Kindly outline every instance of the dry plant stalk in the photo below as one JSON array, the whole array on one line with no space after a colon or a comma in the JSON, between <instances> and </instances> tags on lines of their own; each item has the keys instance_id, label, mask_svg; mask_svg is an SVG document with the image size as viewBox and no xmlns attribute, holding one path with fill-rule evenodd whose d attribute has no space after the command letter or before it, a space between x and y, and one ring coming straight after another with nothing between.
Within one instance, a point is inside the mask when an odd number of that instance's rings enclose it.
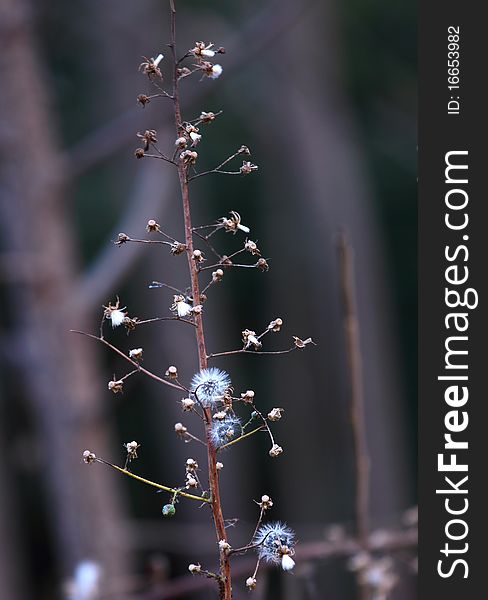
<instances>
[{"instance_id":1,"label":"dry plant stalk","mask_svg":"<svg viewBox=\"0 0 488 600\"><path fill-rule=\"evenodd\" d=\"M186 254L189 271L189 287L185 290L180 290L165 282L154 282L150 287L168 288L174 293L169 315L141 320L131 316L119 301L105 305L99 335L78 332L103 344L129 363L132 369L124 375L109 382L107 387L114 393L122 393L126 379L136 374L143 374L164 385L183 393L185 397L180 400L183 412L198 416L202 423L204 434L201 439L180 422L175 425L175 432L184 442L196 442L206 446L208 487L201 481L200 467L195 459L188 458L185 465L185 482L178 486L165 485L134 474L130 468L140 446L135 440L125 444L126 454L124 467L118 466L88 450L83 453L85 463L102 463L133 479L169 494L169 502L163 506L163 516L173 516L176 512L176 503L182 499L192 500L211 509L215 529L220 567L216 573L206 570L198 563L188 565L190 572L216 580L221 600L230 600L232 596L231 557L253 551L257 553L257 564L245 584L250 591L256 587L260 561L281 565L285 572L294 568L295 539L293 531L282 522L263 522L274 501L264 493L258 503L260 510L258 520L248 545L234 549L228 539L220 495L219 478L223 465L218 459L219 452L264 431L270 438L270 458L277 458L284 450L276 442L269 424L282 419L283 409L275 406L266 416L257 408L253 389L234 396L230 376L224 371L208 364L213 358L235 354L249 354L274 355L288 353L314 344L311 338L303 339L294 336L290 346L282 350L263 351L263 337L270 333L278 333L284 324L281 318L274 318L260 334L250 328L242 331L242 347L235 350L207 353L204 329L204 306L209 288L222 281L228 269L249 268L264 272L270 268L255 242L246 238L240 249L228 255L220 254L210 240L219 230L234 235L251 232L234 210L210 224L197 227L193 226L190 201L190 185L194 179L214 174L248 176L259 169L249 159L251 152L244 144L213 169L200 172L195 168L199 158L197 147L202 139L201 129L213 123L222 112L202 112L198 117L188 121L183 119L180 102L180 80L194 76L209 81L218 79L224 69L212 59L225 53L225 48L215 48L212 43L199 42L179 58L176 45L176 15L175 0L170 0L170 55L167 59L161 54L153 58L145 58L140 69L157 91L153 95L139 94L138 103L144 107L156 99L170 100L173 108L176 136L169 152L164 152L160 147L155 129L138 134L142 145L134 152L137 159L153 158L167 163L177 171L184 219L184 243L163 230L155 220L149 219L146 228L150 239L136 239L123 232L119 234L116 244L139 243L167 246L174 257ZM127 354L104 338L104 323L110 320L112 327L124 326L129 332L144 324L174 319L195 328L198 356L198 370L188 387L180 381L177 367L170 365L164 375L160 375L141 365L145 357L143 348L133 348ZM214 256L213 262L207 260L203 251L195 247L196 240L205 244L207 252ZM245 421L235 411L237 405L249 413ZM164 69L170 71L170 90L166 89ZM212 278L203 286L200 279L209 272ZM238 168L230 168L237 158L243 162Z\"/></svg>"}]
</instances>

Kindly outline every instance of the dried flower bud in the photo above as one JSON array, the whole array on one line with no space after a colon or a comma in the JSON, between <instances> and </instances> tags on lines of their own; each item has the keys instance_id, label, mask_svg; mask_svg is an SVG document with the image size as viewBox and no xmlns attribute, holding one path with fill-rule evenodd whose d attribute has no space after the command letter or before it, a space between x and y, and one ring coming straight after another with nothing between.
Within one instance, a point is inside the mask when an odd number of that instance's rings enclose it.
<instances>
[{"instance_id":1,"label":"dried flower bud","mask_svg":"<svg viewBox=\"0 0 488 600\"><path fill-rule=\"evenodd\" d=\"M186 434L188 430L187 429L182 423L178 422L179 423L176 423L174 427L175 431L176 434L182 437L184 437Z\"/></svg>"},{"instance_id":2,"label":"dried flower bud","mask_svg":"<svg viewBox=\"0 0 488 600\"><path fill-rule=\"evenodd\" d=\"M124 382L121 380L114 380L116 379L109 381L108 385L108 389L114 393L114 394L118 393L123 392L123 386Z\"/></svg>"},{"instance_id":3,"label":"dried flower bud","mask_svg":"<svg viewBox=\"0 0 488 600\"><path fill-rule=\"evenodd\" d=\"M172 504L167 504L163 506L162 511L163 516L168 517L172 517L175 515L176 511L175 506Z\"/></svg>"},{"instance_id":4,"label":"dried flower bud","mask_svg":"<svg viewBox=\"0 0 488 600\"><path fill-rule=\"evenodd\" d=\"M212 272L212 281L215 283L219 282L223 279L224 273L225 272L221 269L217 269L216 271Z\"/></svg>"},{"instance_id":5,"label":"dried flower bud","mask_svg":"<svg viewBox=\"0 0 488 600\"><path fill-rule=\"evenodd\" d=\"M280 420L285 409L281 408L273 408L268 414L267 416L270 421L276 421Z\"/></svg>"},{"instance_id":6,"label":"dried flower bud","mask_svg":"<svg viewBox=\"0 0 488 600\"><path fill-rule=\"evenodd\" d=\"M216 469L218 470L222 470L224 466L222 462L217 462L216 465Z\"/></svg>"},{"instance_id":7,"label":"dried flower bud","mask_svg":"<svg viewBox=\"0 0 488 600\"><path fill-rule=\"evenodd\" d=\"M253 590L256 588L257 582L256 578L252 577L250 577L246 579L246 586L249 590Z\"/></svg>"},{"instance_id":8,"label":"dried flower bud","mask_svg":"<svg viewBox=\"0 0 488 600\"><path fill-rule=\"evenodd\" d=\"M244 349L248 349L252 346L257 350L262 347L262 343L258 340L256 336L256 332L251 330L245 329L242 333L242 337L244 344Z\"/></svg>"},{"instance_id":9,"label":"dried flower bud","mask_svg":"<svg viewBox=\"0 0 488 600\"><path fill-rule=\"evenodd\" d=\"M143 106L144 107L149 103L151 99L146 95L144 94L139 94L137 97L137 102Z\"/></svg>"},{"instance_id":10,"label":"dried flower bud","mask_svg":"<svg viewBox=\"0 0 488 600\"><path fill-rule=\"evenodd\" d=\"M178 378L178 372L176 367L174 366L170 366L165 373L165 376L169 379L173 380Z\"/></svg>"},{"instance_id":11,"label":"dried flower bud","mask_svg":"<svg viewBox=\"0 0 488 600\"><path fill-rule=\"evenodd\" d=\"M246 392L242 393L241 394L241 398L243 402L248 403L252 403L254 402L255 392L252 390L247 390Z\"/></svg>"},{"instance_id":12,"label":"dried flower bud","mask_svg":"<svg viewBox=\"0 0 488 600\"><path fill-rule=\"evenodd\" d=\"M149 219L151 220L148 220L146 228L147 232L151 233L154 232L159 232L160 230L160 225L153 219Z\"/></svg>"},{"instance_id":13,"label":"dried flower bud","mask_svg":"<svg viewBox=\"0 0 488 600\"><path fill-rule=\"evenodd\" d=\"M201 571L201 565L199 564L190 564L188 568L189 571L193 574L200 573Z\"/></svg>"},{"instance_id":14,"label":"dried flower bud","mask_svg":"<svg viewBox=\"0 0 488 600\"><path fill-rule=\"evenodd\" d=\"M261 502L257 504L264 510L268 510L273 506L273 502L271 498L267 495L263 495L261 498Z\"/></svg>"},{"instance_id":15,"label":"dried flower bud","mask_svg":"<svg viewBox=\"0 0 488 600\"><path fill-rule=\"evenodd\" d=\"M201 314L203 310L203 306L201 305L197 305L192 308L192 312L195 314Z\"/></svg>"},{"instance_id":16,"label":"dried flower bud","mask_svg":"<svg viewBox=\"0 0 488 600\"><path fill-rule=\"evenodd\" d=\"M250 240L246 240L244 247L246 251L250 252L253 256L254 255L260 256L260 251L258 248L256 243Z\"/></svg>"},{"instance_id":17,"label":"dried flower bud","mask_svg":"<svg viewBox=\"0 0 488 600\"><path fill-rule=\"evenodd\" d=\"M260 258L256 264L256 267L260 270L264 272L268 271L269 270L269 266L265 258Z\"/></svg>"},{"instance_id":18,"label":"dried flower bud","mask_svg":"<svg viewBox=\"0 0 488 600\"><path fill-rule=\"evenodd\" d=\"M281 318L277 318L269 323L268 328L268 330L270 330L274 332L278 332L280 331L283 324L283 320Z\"/></svg>"},{"instance_id":19,"label":"dried flower bud","mask_svg":"<svg viewBox=\"0 0 488 600\"><path fill-rule=\"evenodd\" d=\"M122 232L118 234L117 239L114 243L116 244L114 245L121 245L129 241L130 240L129 236Z\"/></svg>"},{"instance_id":20,"label":"dried flower bud","mask_svg":"<svg viewBox=\"0 0 488 600\"><path fill-rule=\"evenodd\" d=\"M203 254L200 250L196 249L195 251L194 249L192 256L193 260L197 263L202 263L205 259Z\"/></svg>"},{"instance_id":21,"label":"dried flower bud","mask_svg":"<svg viewBox=\"0 0 488 600\"><path fill-rule=\"evenodd\" d=\"M306 340L302 340L299 338L293 335L293 339L296 347L301 349L305 348L305 346L309 344L316 345L313 341L311 337L307 338Z\"/></svg>"},{"instance_id":22,"label":"dried flower bud","mask_svg":"<svg viewBox=\"0 0 488 600\"><path fill-rule=\"evenodd\" d=\"M138 159L140 159L144 157L145 156L145 152L143 148L137 148L134 152L135 157Z\"/></svg>"},{"instance_id":23,"label":"dried flower bud","mask_svg":"<svg viewBox=\"0 0 488 600\"><path fill-rule=\"evenodd\" d=\"M97 458L95 454L89 450L85 450L82 455L84 463L89 464L91 464L96 461L96 457Z\"/></svg>"},{"instance_id":24,"label":"dried flower bud","mask_svg":"<svg viewBox=\"0 0 488 600\"><path fill-rule=\"evenodd\" d=\"M129 357L138 362L142 360L143 356L143 349L141 348L136 348L129 351Z\"/></svg>"},{"instance_id":25,"label":"dried flower bud","mask_svg":"<svg viewBox=\"0 0 488 600\"><path fill-rule=\"evenodd\" d=\"M241 167L240 168L240 173L244 175L247 175L253 172L258 170L258 166L248 161L243 161L243 163Z\"/></svg>"},{"instance_id":26,"label":"dried flower bud","mask_svg":"<svg viewBox=\"0 0 488 600\"><path fill-rule=\"evenodd\" d=\"M137 317L131 318L130 318L126 316L124 319L123 323L128 332L133 331L136 327L139 321Z\"/></svg>"},{"instance_id":27,"label":"dried flower bud","mask_svg":"<svg viewBox=\"0 0 488 600\"><path fill-rule=\"evenodd\" d=\"M188 458L186 462L186 469L187 473L195 472L198 468L198 463L192 458Z\"/></svg>"},{"instance_id":28,"label":"dried flower bud","mask_svg":"<svg viewBox=\"0 0 488 600\"><path fill-rule=\"evenodd\" d=\"M173 242L171 246L170 253L176 256L181 254L186 251L186 245L182 243L178 242Z\"/></svg>"},{"instance_id":29,"label":"dried flower bud","mask_svg":"<svg viewBox=\"0 0 488 600\"><path fill-rule=\"evenodd\" d=\"M185 398L181 400L183 411L188 412L192 410L195 405L195 401L190 398Z\"/></svg>"},{"instance_id":30,"label":"dried flower bud","mask_svg":"<svg viewBox=\"0 0 488 600\"><path fill-rule=\"evenodd\" d=\"M244 145L243 145L239 148L238 153L239 154L251 155L251 152L248 146Z\"/></svg>"},{"instance_id":31,"label":"dried flower bud","mask_svg":"<svg viewBox=\"0 0 488 600\"><path fill-rule=\"evenodd\" d=\"M283 453L283 448L276 444L273 444L272 448L270 449L269 454L273 458L278 456Z\"/></svg>"}]
</instances>

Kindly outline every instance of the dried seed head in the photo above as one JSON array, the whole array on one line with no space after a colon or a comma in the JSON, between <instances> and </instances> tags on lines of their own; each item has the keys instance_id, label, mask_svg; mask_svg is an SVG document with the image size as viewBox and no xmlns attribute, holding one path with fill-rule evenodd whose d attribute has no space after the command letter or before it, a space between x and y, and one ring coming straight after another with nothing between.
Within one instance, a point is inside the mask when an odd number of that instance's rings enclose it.
<instances>
[{"instance_id":1,"label":"dried seed head","mask_svg":"<svg viewBox=\"0 0 488 600\"><path fill-rule=\"evenodd\" d=\"M250 228L241 224L241 218L240 214L235 211L230 211L230 217L223 217L218 220L222 225L225 228L226 232L230 232L236 234L238 230L244 231L246 233L250 232Z\"/></svg>"},{"instance_id":2,"label":"dried seed head","mask_svg":"<svg viewBox=\"0 0 488 600\"><path fill-rule=\"evenodd\" d=\"M242 333L242 337L244 344L244 349L248 349L252 346L257 350L262 347L262 343L258 340L256 336L256 332L251 330L245 329Z\"/></svg>"},{"instance_id":3,"label":"dried seed head","mask_svg":"<svg viewBox=\"0 0 488 600\"><path fill-rule=\"evenodd\" d=\"M221 540L218 542L219 548L219 549L221 552L226 554L231 548L230 544L225 540Z\"/></svg>"},{"instance_id":4,"label":"dried seed head","mask_svg":"<svg viewBox=\"0 0 488 600\"><path fill-rule=\"evenodd\" d=\"M199 564L190 564L188 568L188 569L192 574L196 574L201 572L201 565Z\"/></svg>"},{"instance_id":5,"label":"dried seed head","mask_svg":"<svg viewBox=\"0 0 488 600\"><path fill-rule=\"evenodd\" d=\"M204 369L193 376L190 389L195 395L197 399L205 408L210 407L214 408L217 402L221 401L229 387L231 386L231 381L229 375L224 371L214 367Z\"/></svg>"},{"instance_id":6,"label":"dried seed head","mask_svg":"<svg viewBox=\"0 0 488 600\"><path fill-rule=\"evenodd\" d=\"M187 429L182 423L178 422L179 423L176 423L174 427L175 431L176 434L182 437L184 437L186 434L188 430Z\"/></svg>"},{"instance_id":7,"label":"dried seed head","mask_svg":"<svg viewBox=\"0 0 488 600\"><path fill-rule=\"evenodd\" d=\"M114 243L116 244L114 245L121 245L129 241L130 239L128 235L122 232L118 234L117 239Z\"/></svg>"},{"instance_id":8,"label":"dried seed head","mask_svg":"<svg viewBox=\"0 0 488 600\"><path fill-rule=\"evenodd\" d=\"M189 473L188 472L186 479L186 487L189 488L194 488L198 487L198 482L196 478L194 477Z\"/></svg>"},{"instance_id":9,"label":"dried seed head","mask_svg":"<svg viewBox=\"0 0 488 600\"><path fill-rule=\"evenodd\" d=\"M199 119L202 123L207 124L215 120L216 116L215 113L202 111L200 115Z\"/></svg>"},{"instance_id":10,"label":"dried seed head","mask_svg":"<svg viewBox=\"0 0 488 600\"><path fill-rule=\"evenodd\" d=\"M159 54L156 60L152 58L142 57L146 60L140 64L139 69L143 74L147 75L150 80L157 78L162 79L162 75L161 71L158 66L159 63L163 56L164 55Z\"/></svg>"},{"instance_id":11,"label":"dried seed head","mask_svg":"<svg viewBox=\"0 0 488 600\"><path fill-rule=\"evenodd\" d=\"M186 462L186 469L187 473L195 472L198 468L198 464L197 461L192 458L188 458Z\"/></svg>"},{"instance_id":12,"label":"dried seed head","mask_svg":"<svg viewBox=\"0 0 488 600\"><path fill-rule=\"evenodd\" d=\"M216 465L216 469L219 470L223 469L224 466L222 462L217 462Z\"/></svg>"},{"instance_id":13,"label":"dried seed head","mask_svg":"<svg viewBox=\"0 0 488 600\"><path fill-rule=\"evenodd\" d=\"M138 317L130 318L126 316L123 323L128 332L133 331L136 327L138 323Z\"/></svg>"},{"instance_id":14,"label":"dried seed head","mask_svg":"<svg viewBox=\"0 0 488 600\"><path fill-rule=\"evenodd\" d=\"M191 165L196 163L198 157L198 153L194 151L188 150L186 150L180 154L180 159L187 165Z\"/></svg>"},{"instance_id":15,"label":"dried seed head","mask_svg":"<svg viewBox=\"0 0 488 600\"><path fill-rule=\"evenodd\" d=\"M201 305L197 305L193 307L192 312L195 314L201 314L203 310L203 306Z\"/></svg>"},{"instance_id":16,"label":"dried seed head","mask_svg":"<svg viewBox=\"0 0 488 600\"><path fill-rule=\"evenodd\" d=\"M276 444L273 444L272 448L269 451L269 456L274 458L278 456L283 453L283 448L280 446Z\"/></svg>"},{"instance_id":17,"label":"dried seed head","mask_svg":"<svg viewBox=\"0 0 488 600\"><path fill-rule=\"evenodd\" d=\"M214 45L213 43L205 44L205 42L200 41L195 43L195 47L188 51L198 60L202 60L203 57L207 58L211 58L215 56L215 51L212 49Z\"/></svg>"},{"instance_id":18,"label":"dried seed head","mask_svg":"<svg viewBox=\"0 0 488 600\"><path fill-rule=\"evenodd\" d=\"M249 252L253 255L260 256L261 254L255 242L247 239L244 245L245 250Z\"/></svg>"},{"instance_id":19,"label":"dried seed head","mask_svg":"<svg viewBox=\"0 0 488 600\"><path fill-rule=\"evenodd\" d=\"M273 506L273 502L271 498L267 495L263 495L261 498L261 502L257 504L264 510L268 510Z\"/></svg>"},{"instance_id":20,"label":"dried seed head","mask_svg":"<svg viewBox=\"0 0 488 600\"><path fill-rule=\"evenodd\" d=\"M153 219L149 219L151 220L148 220L146 228L147 232L151 233L154 232L159 232L160 230L160 225Z\"/></svg>"},{"instance_id":21,"label":"dried seed head","mask_svg":"<svg viewBox=\"0 0 488 600\"><path fill-rule=\"evenodd\" d=\"M256 587L257 583L257 579L253 577L248 577L246 580L246 587L250 590L254 590Z\"/></svg>"},{"instance_id":22,"label":"dried seed head","mask_svg":"<svg viewBox=\"0 0 488 600\"><path fill-rule=\"evenodd\" d=\"M146 95L144 94L139 94L137 97L137 102L143 106L144 107L149 103L151 99Z\"/></svg>"},{"instance_id":23,"label":"dried seed head","mask_svg":"<svg viewBox=\"0 0 488 600\"><path fill-rule=\"evenodd\" d=\"M274 332L278 332L280 331L282 326L283 326L283 321L281 318L277 318L269 323L268 328L268 330L270 330Z\"/></svg>"},{"instance_id":24,"label":"dried seed head","mask_svg":"<svg viewBox=\"0 0 488 600\"><path fill-rule=\"evenodd\" d=\"M143 356L143 348L136 348L129 351L129 357L138 362L142 360Z\"/></svg>"},{"instance_id":25,"label":"dried seed head","mask_svg":"<svg viewBox=\"0 0 488 600\"><path fill-rule=\"evenodd\" d=\"M270 421L276 421L280 420L285 409L281 408L273 408L268 414L267 416Z\"/></svg>"},{"instance_id":26,"label":"dried seed head","mask_svg":"<svg viewBox=\"0 0 488 600\"><path fill-rule=\"evenodd\" d=\"M197 263L200 263L204 261L205 259L203 254L200 250L196 249L193 252L192 256L193 260Z\"/></svg>"},{"instance_id":27,"label":"dried seed head","mask_svg":"<svg viewBox=\"0 0 488 600\"><path fill-rule=\"evenodd\" d=\"M97 458L95 454L89 450L85 450L82 455L84 463L89 464L91 464L96 461L96 457Z\"/></svg>"},{"instance_id":28,"label":"dried seed head","mask_svg":"<svg viewBox=\"0 0 488 600\"><path fill-rule=\"evenodd\" d=\"M269 266L265 258L260 258L256 264L256 267L260 270L264 272L268 271L269 270Z\"/></svg>"},{"instance_id":29,"label":"dried seed head","mask_svg":"<svg viewBox=\"0 0 488 600\"><path fill-rule=\"evenodd\" d=\"M191 131L189 135L192 142L192 147L195 147L201 140L202 136L194 131Z\"/></svg>"},{"instance_id":30,"label":"dried seed head","mask_svg":"<svg viewBox=\"0 0 488 600\"><path fill-rule=\"evenodd\" d=\"M305 348L305 346L310 344L315 345L317 345L313 341L311 337L307 338L306 340L302 340L299 338L295 336L293 336L294 343L296 347L301 349Z\"/></svg>"},{"instance_id":31,"label":"dried seed head","mask_svg":"<svg viewBox=\"0 0 488 600\"><path fill-rule=\"evenodd\" d=\"M123 387L124 383L123 380L115 380L115 379L108 382L108 389L114 393L114 394L118 393L123 392Z\"/></svg>"},{"instance_id":32,"label":"dried seed head","mask_svg":"<svg viewBox=\"0 0 488 600\"><path fill-rule=\"evenodd\" d=\"M186 148L188 141L186 137L180 136L175 141L175 146L182 150Z\"/></svg>"},{"instance_id":33,"label":"dried seed head","mask_svg":"<svg viewBox=\"0 0 488 600\"><path fill-rule=\"evenodd\" d=\"M134 156L138 159L140 159L144 157L145 156L145 152L143 148L137 148L134 152Z\"/></svg>"},{"instance_id":34,"label":"dried seed head","mask_svg":"<svg viewBox=\"0 0 488 600\"><path fill-rule=\"evenodd\" d=\"M133 460L138 458L137 453L137 451L140 446L136 441L125 443L124 446L126 449L129 461Z\"/></svg>"},{"instance_id":35,"label":"dried seed head","mask_svg":"<svg viewBox=\"0 0 488 600\"><path fill-rule=\"evenodd\" d=\"M192 410L195 405L195 401L190 398L185 398L181 400L183 411L188 412Z\"/></svg>"},{"instance_id":36,"label":"dried seed head","mask_svg":"<svg viewBox=\"0 0 488 600\"><path fill-rule=\"evenodd\" d=\"M239 154L251 155L251 153L250 148L245 145L243 145L239 148L238 153Z\"/></svg>"},{"instance_id":37,"label":"dried seed head","mask_svg":"<svg viewBox=\"0 0 488 600\"><path fill-rule=\"evenodd\" d=\"M114 306L110 302L107 306L103 306L104 310L104 318L110 320L113 328L117 327L124 323L126 316L126 307L120 309L120 302L118 297Z\"/></svg>"},{"instance_id":38,"label":"dried seed head","mask_svg":"<svg viewBox=\"0 0 488 600\"><path fill-rule=\"evenodd\" d=\"M224 273L225 272L221 269L217 269L216 271L212 272L212 281L215 283L219 282L223 279Z\"/></svg>"},{"instance_id":39,"label":"dried seed head","mask_svg":"<svg viewBox=\"0 0 488 600\"><path fill-rule=\"evenodd\" d=\"M179 318L184 318L191 315L193 309L191 305L187 303L185 297L182 295L174 295L173 303L171 307L171 311L176 312Z\"/></svg>"},{"instance_id":40,"label":"dried seed head","mask_svg":"<svg viewBox=\"0 0 488 600\"><path fill-rule=\"evenodd\" d=\"M157 134L156 130L145 130L145 132L141 134L140 131L137 135L143 142L143 147L146 152L149 148L152 143L153 144L157 143Z\"/></svg>"},{"instance_id":41,"label":"dried seed head","mask_svg":"<svg viewBox=\"0 0 488 600\"><path fill-rule=\"evenodd\" d=\"M258 166L248 161L243 161L243 163L241 167L240 168L240 173L244 175L247 175L253 172L258 170Z\"/></svg>"},{"instance_id":42,"label":"dried seed head","mask_svg":"<svg viewBox=\"0 0 488 600\"><path fill-rule=\"evenodd\" d=\"M192 71L187 67L182 67L177 69L177 75L178 79L184 78L185 77L191 75Z\"/></svg>"},{"instance_id":43,"label":"dried seed head","mask_svg":"<svg viewBox=\"0 0 488 600\"><path fill-rule=\"evenodd\" d=\"M220 448L229 442L242 434L242 426L239 418L228 414L225 419L220 421L219 420L213 421L210 431L210 438L215 448Z\"/></svg>"},{"instance_id":44,"label":"dried seed head","mask_svg":"<svg viewBox=\"0 0 488 600\"><path fill-rule=\"evenodd\" d=\"M177 379L178 377L178 372L176 367L174 366L170 366L165 373L165 375L168 379L173 380Z\"/></svg>"},{"instance_id":45,"label":"dried seed head","mask_svg":"<svg viewBox=\"0 0 488 600\"><path fill-rule=\"evenodd\" d=\"M242 393L241 394L241 398L243 402L248 403L252 403L254 402L255 392L252 390L247 390L246 392Z\"/></svg>"},{"instance_id":46,"label":"dried seed head","mask_svg":"<svg viewBox=\"0 0 488 600\"><path fill-rule=\"evenodd\" d=\"M173 242L175 243L172 243L170 251L171 253L172 254L176 256L181 254L185 252L186 250L186 245L182 243L178 242Z\"/></svg>"}]
</instances>

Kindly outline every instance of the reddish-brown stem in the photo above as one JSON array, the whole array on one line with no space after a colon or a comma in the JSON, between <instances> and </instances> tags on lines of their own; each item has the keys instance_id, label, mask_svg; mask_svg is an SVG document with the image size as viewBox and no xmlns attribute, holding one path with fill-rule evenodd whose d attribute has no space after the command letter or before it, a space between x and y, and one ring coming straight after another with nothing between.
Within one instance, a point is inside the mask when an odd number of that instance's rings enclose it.
<instances>
[{"instance_id":1,"label":"reddish-brown stem","mask_svg":"<svg viewBox=\"0 0 488 600\"><path fill-rule=\"evenodd\" d=\"M182 160L178 160L178 171L183 209L186 249L190 273L192 294L196 304L200 302L200 290L197 266L193 256L193 229L191 216L187 167ZM208 473L211 496L211 503L217 541L227 540L225 525L221 504L217 463L216 449L210 441L209 434L212 421L212 411L207 407L205 424L207 436ZM173 96L176 136L180 136L182 124L182 119L178 85L178 61L176 55L176 13L174 0L170 0L171 24L171 48L173 60ZM222 551L220 555L220 600L232 600L232 587L229 557ZM205 343L202 314L195 314L196 335L199 363L199 369L207 369L207 355Z\"/></svg>"},{"instance_id":2,"label":"reddish-brown stem","mask_svg":"<svg viewBox=\"0 0 488 600\"><path fill-rule=\"evenodd\" d=\"M360 346L359 323L357 314L354 271L353 252L345 234L341 232L338 245L340 274L343 300L345 334L351 385L351 415L356 467L356 517L358 542L363 550L369 551L369 475L370 463L367 441L364 404L364 396L362 374L362 358ZM360 586L361 600L367 600L369 595L366 586Z\"/></svg>"}]
</instances>

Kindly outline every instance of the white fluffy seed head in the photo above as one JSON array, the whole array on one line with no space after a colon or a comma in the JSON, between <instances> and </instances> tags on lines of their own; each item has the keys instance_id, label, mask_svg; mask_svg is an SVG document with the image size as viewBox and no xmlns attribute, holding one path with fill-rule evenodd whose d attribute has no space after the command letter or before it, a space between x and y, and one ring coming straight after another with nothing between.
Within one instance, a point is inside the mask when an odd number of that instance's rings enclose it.
<instances>
[{"instance_id":1,"label":"white fluffy seed head","mask_svg":"<svg viewBox=\"0 0 488 600\"><path fill-rule=\"evenodd\" d=\"M116 309L111 311L110 316L111 323L113 328L120 326L124 321L126 314L126 313L119 309Z\"/></svg>"},{"instance_id":2,"label":"white fluffy seed head","mask_svg":"<svg viewBox=\"0 0 488 600\"><path fill-rule=\"evenodd\" d=\"M229 414L224 420L217 420L212 423L210 434L210 438L213 444L216 448L220 448L242 434L242 427L240 419L237 417Z\"/></svg>"},{"instance_id":3,"label":"white fluffy seed head","mask_svg":"<svg viewBox=\"0 0 488 600\"><path fill-rule=\"evenodd\" d=\"M285 559L285 566L283 566L283 560L284 556L290 557L294 553L295 539L295 533L285 524L278 521L262 525L258 530L253 541L257 546L256 550L260 559L270 563L281 564L286 571L293 567L294 561L292 567L289 560Z\"/></svg>"},{"instance_id":4,"label":"white fluffy seed head","mask_svg":"<svg viewBox=\"0 0 488 600\"><path fill-rule=\"evenodd\" d=\"M194 394L199 402L206 408L215 406L217 402L221 401L225 393L230 386L231 382L229 375L224 371L214 367L204 369L195 374L192 380L190 389Z\"/></svg>"},{"instance_id":5,"label":"white fluffy seed head","mask_svg":"<svg viewBox=\"0 0 488 600\"><path fill-rule=\"evenodd\" d=\"M283 570L288 571L292 570L293 569L295 565L295 561L292 559L290 555L286 554L284 554L281 559L281 563Z\"/></svg>"},{"instance_id":6,"label":"white fluffy seed head","mask_svg":"<svg viewBox=\"0 0 488 600\"><path fill-rule=\"evenodd\" d=\"M214 64L211 69L210 74L209 72L209 77L213 79L217 79L221 75L223 71L223 67L219 64Z\"/></svg>"}]
</instances>

